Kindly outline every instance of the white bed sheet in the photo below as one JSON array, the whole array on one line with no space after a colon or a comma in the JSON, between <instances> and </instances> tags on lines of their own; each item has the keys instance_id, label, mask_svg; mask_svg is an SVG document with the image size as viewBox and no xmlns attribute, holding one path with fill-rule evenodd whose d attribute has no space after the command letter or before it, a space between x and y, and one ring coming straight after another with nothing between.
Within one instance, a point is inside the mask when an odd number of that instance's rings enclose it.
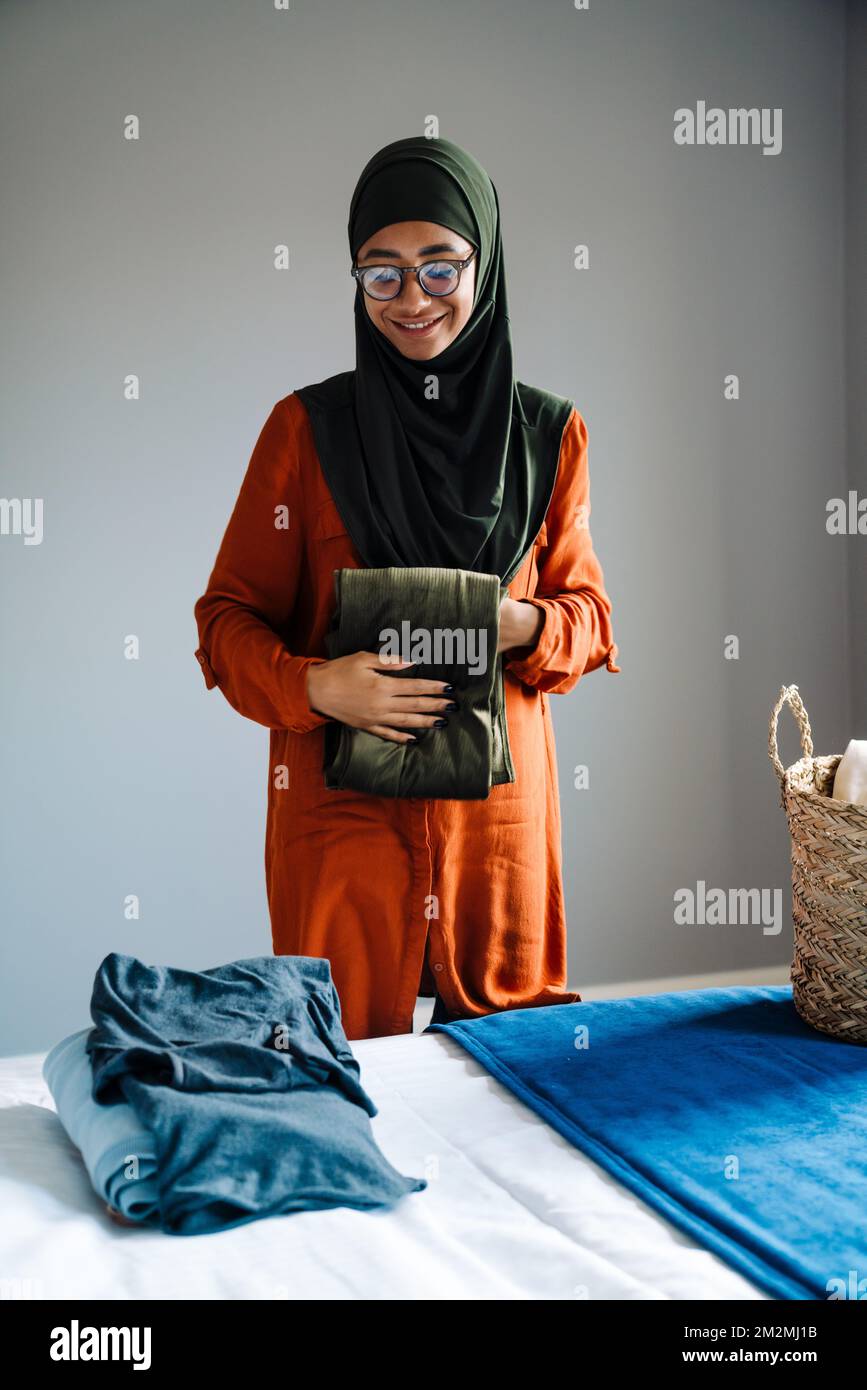
<instances>
[{"instance_id":1,"label":"white bed sheet","mask_svg":"<svg viewBox=\"0 0 867 1390\"><path fill-rule=\"evenodd\" d=\"M445 1034L411 1034L353 1042L364 1085L380 1110L372 1122L378 1144L400 1172L429 1178L427 1190L406 1196L393 1210L368 1213L339 1209L263 1219L222 1233L187 1238L115 1226L93 1189L79 1154L65 1135L40 1072L44 1053L0 1060L0 1279L5 1297L96 1298L397 1300L768 1299L767 1295L648 1207L597 1164L574 1148Z\"/></svg>"}]
</instances>

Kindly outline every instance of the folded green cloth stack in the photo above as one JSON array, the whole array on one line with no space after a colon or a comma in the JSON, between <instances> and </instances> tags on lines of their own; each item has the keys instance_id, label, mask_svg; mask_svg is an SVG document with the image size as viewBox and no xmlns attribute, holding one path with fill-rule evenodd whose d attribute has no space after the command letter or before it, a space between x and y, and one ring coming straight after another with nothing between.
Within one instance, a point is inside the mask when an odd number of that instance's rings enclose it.
<instances>
[{"instance_id":1,"label":"folded green cloth stack","mask_svg":"<svg viewBox=\"0 0 867 1390\"><path fill-rule=\"evenodd\" d=\"M390 674L396 677L442 680L454 685L459 711L446 714L447 728L416 728L417 743L397 743L336 721L325 726L324 776L327 788L359 791L378 796L486 800L492 785L515 781L506 725L503 662L497 651L500 601L506 592L497 575L440 567L390 567L334 570L337 604L332 625L324 641L331 659L367 649L418 663Z\"/></svg>"}]
</instances>

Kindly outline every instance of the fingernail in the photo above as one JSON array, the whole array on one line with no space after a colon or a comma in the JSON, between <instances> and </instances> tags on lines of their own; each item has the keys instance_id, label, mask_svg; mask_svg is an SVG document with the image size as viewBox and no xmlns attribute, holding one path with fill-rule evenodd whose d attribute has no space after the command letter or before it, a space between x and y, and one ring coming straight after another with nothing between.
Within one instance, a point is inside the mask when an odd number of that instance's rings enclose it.
<instances>
[{"instance_id":1,"label":"fingernail","mask_svg":"<svg viewBox=\"0 0 867 1390\"><path fill-rule=\"evenodd\" d=\"M447 684L443 686L443 693L447 693L450 694L454 692L455 688L452 684Z\"/></svg>"},{"instance_id":2,"label":"fingernail","mask_svg":"<svg viewBox=\"0 0 867 1390\"><path fill-rule=\"evenodd\" d=\"M459 706L457 702L453 701L445 706L446 711L455 712L459 710Z\"/></svg>"},{"instance_id":3,"label":"fingernail","mask_svg":"<svg viewBox=\"0 0 867 1390\"><path fill-rule=\"evenodd\" d=\"M448 724L448 719L441 718L436 720L433 727L440 728L446 727Z\"/></svg>"}]
</instances>

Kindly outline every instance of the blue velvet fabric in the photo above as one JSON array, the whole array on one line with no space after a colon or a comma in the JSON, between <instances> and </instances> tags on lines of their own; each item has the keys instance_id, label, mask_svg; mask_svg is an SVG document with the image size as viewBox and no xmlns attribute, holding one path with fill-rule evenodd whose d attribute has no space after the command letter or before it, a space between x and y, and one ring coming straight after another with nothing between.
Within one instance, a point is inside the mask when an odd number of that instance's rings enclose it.
<instances>
[{"instance_id":1,"label":"blue velvet fabric","mask_svg":"<svg viewBox=\"0 0 867 1390\"><path fill-rule=\"evenodd\" d=\"M402 1176L391 1166L375 1142L370 1121L378 1110L360 1083L360 1069L343 1031L338 998L327 958L272 956L244 959L200 972L149 965L130 955L110 953L97 970L91 1004L94 1026L87 1039L96 1103L126 1102L156 1146L160 1228L172 1234L204 1234L270 1215L343 1206L365 1210L393 1206L403 1195L426 1188L426 1180Z\"/></svg>"},{"instance_id":2,"label":"blue velvet fabric","mask_svg":"<svg viewBox=\"0 0 867 1390\"><path fill-rule=\"evenodd\" d=\"M867 1046L837 1040L812 1029L796 1014L789 985L714 989L506 1011L475 1019L430 1025L455 1039L500 1081L565 1137L657 1210L774 1297L785 1299L847 1298L867 1272Z\"/></svg>"}]
</instances>

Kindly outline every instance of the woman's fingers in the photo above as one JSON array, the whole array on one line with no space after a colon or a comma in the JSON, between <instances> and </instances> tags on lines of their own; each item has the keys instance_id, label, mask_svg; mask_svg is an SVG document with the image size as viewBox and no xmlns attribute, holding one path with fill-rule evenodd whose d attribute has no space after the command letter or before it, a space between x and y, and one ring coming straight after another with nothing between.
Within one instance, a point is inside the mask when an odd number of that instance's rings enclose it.
<instances>
[{"instance_id":1,"label":"woman's fingers","mask_svg":"<svg viewBox=\"0 0 867 1390\"><path fill-rule=\"evenodd\" d=\"M395 671L410 668L418 663L384 660L378 653L363 651L348 659L372 673L378 679L363 682L367 710L358 710L361 718L350 722L390 741L408 742L413 735L402 731L419 728L443 727L448 721L446 716L456 711L458 705L453 690L446 681L395 676ZM365 714L377 722L365 723Z\"/></svg>"},{"instance_id":2,"label":"woman's fingers","mask_svg":"<svg viewBox=\"0 0 867 1390\"><path fill-rule=\"evenodd\" d=\"M432 679L395 677L394 672L419 664L415 662L400 662L380 657L377 653L361 652L358 656L363 666L374 670L378 676L393 680L405 694L418 694L439 695L448 688L448 682Z\"/></svg>"},{"instance_id":3,"label":"woman's fingers","mask_svg":"<svg viewBox=\"0 0 867 1390\"><path fill-rule=\"evenodd\" d=\"M377 652L362 651L355 654L361 665L386 671L402 670L417 664L411 661L403 661L381 655Z\"/></svg>"},{"instance_id":4,"label":"woman's fingers","mask_svg":"<svg viewBox=\"0 0 867 1390\"><path fill-rule=\"evenodd\" d=\"M366 731L376 735L388 741L403 743L414 741L412 734L405 734L395 729L382 725L369 725Z\"/></svg>"},{"instance_id":5,"label":"woman's fingers","mask_svg":"<svg viewBox=\"0 0 867 1390\"><path fill-rule=\"evenodd\" d=\"M457 713L457 704L451 696L437 698L429 697L409 697L403 698L397 697L389 698L386 708L389 720L395 715L402 714L432 714L437 716L447 713Z\"/></svg>"},{"instance_id":6,"label":"woman's fingers","mask_svg":"<svg viewBox=\"0 0 867 1390\"><path fill-rule=\"evenodd\" d=\"M386 709L390 723L419 723L429 725L435 722L435 717L447 710L453 712L457 704L453 691L448 691L448 683L436 680L389 677L377 672L378 676L385 682L382 689L387 701ZM419 721L406 720L399 716L432 714L434 718Z\"/></svg>"},{"instance_id":7,"label":"woman's fingers","mask_svg":"<svg viewBox=\"0 0 867 1390\"><path fill-rule=\"evenodd\" d=\"M430 714L412 712L410 709L399 708L395 710L389 709L382 717L388 720L389 727L396 728L428 728L437 725L442 718L447 721L447 717L436 711Z\"/></svg>"},{"instance_id":8,"label":"woman's fingers","mask_svg":"<svg viewBox=\"0 0 867 1390\"><path fill-rule=\"evenodd\" d=\"M435 680L400 678L392 677L393 689L389 686L389 692L399 696L420 696L424 695L434 697L443 696L453 699L454 689L449 690L446 682Z\"/></svg>"}]
</instances>

